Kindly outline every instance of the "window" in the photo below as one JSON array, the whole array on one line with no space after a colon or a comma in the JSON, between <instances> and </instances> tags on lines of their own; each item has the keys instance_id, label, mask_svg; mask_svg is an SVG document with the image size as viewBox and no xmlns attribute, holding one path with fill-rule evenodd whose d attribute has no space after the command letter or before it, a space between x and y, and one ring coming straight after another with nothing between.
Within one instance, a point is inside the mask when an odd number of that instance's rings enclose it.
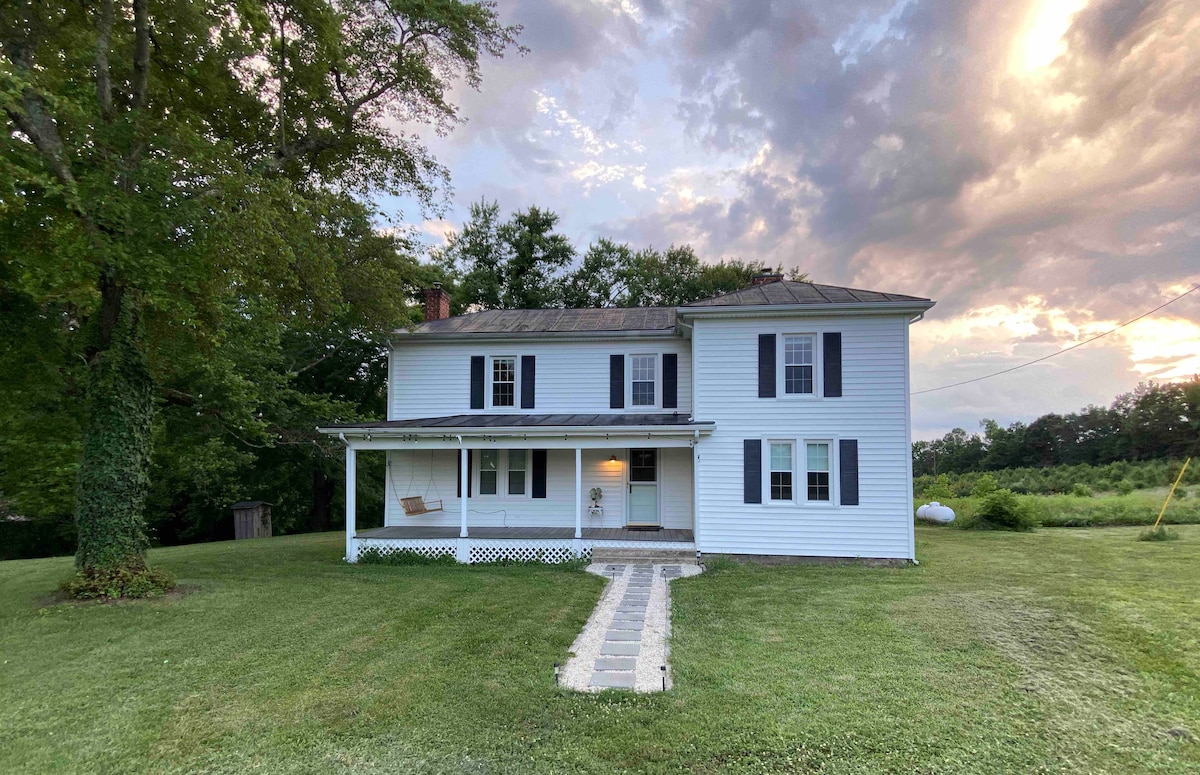
<instances>
[{"instance_id":1,"label":"window","mask_svg":"<svg viewBox=\"0 0 1200 775\"><path fill-rule=\"evenodd\" d=\"M497 357L492 359L492 405L496 407L510 407L515 406L516 362L515 357Z\"/></svg>"},{"instance_id":2,"label":"window","mask_svg":"<svg viewBox=\"0 0 1200 775\"><path fill-rule=\"evenodd\" d=\"M499 451L485 449L480 451L479 494L484 495L497 495Z\"/></svg>"},{"instance_id":3,"label":"window","mask_svg":"<svg viewBox=\"0 0 1200 775\"><path fill-rule=\"evenodd\" d=\"M793 500L793 446L790 442L771 442L770 447L770 500L775 501L788 501Z\"/></svg>"},{"instance_id":4,"label":"window","mask_svg":"<svg viewBox=\"0 0 1200 775\"><path fill-rule=\"evenodd\" d=\"M811 501L830 501L830 444L826 442L810 442L806 444L807 456L807 499Z\"/></svg>"},{"instance_id":5,"label":"window","mask_svg":"<svg viewBox=\"0 0 1200 775\"><path fill-rule=\"evenodd\" d=\"M657 449L632 449L630 453L629 481L634 482L657 482Z\"/></svg>"},{"instance_id":6,"label":"window","mask_svg":"<svg viewBox=\"0 0 1200 775\"><path fill-rule=\"evenodd\" d=\"M784 353L784 394L814 394L814 354L815 338L811 335L785 335L783 339Z\"/></svg>"},{"instance_id":7,"label":"window","mask_svg":"<svg viewBox=\"0 0 1200 775\"><path fill-rule=\"evenodd\" d=\"M526 450L508 450L508 495L524 495L526 491Z\"/></svg>"},{"instance_id":8,"label":"window","mask_svg":"<svg viewBox=\"0 0 1200 775\"><path fill-rule=\"evenodd\" d=\"M657 356L653 355L632 355L631 360L631 368L632 390L631 405L636 406L656 406L655 393L656 366Z\"/></svg>"}]
</instances>

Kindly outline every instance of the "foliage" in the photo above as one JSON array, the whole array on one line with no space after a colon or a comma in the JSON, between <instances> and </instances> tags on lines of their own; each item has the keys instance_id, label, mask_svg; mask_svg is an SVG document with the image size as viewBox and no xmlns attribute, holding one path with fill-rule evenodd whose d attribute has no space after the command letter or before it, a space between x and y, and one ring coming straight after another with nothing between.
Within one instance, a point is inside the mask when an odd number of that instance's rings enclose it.
<instances>
[{"instance_id":1,"label":"foliage","mask_svg":"<svg viewBox=\"0 0 1200 775\"><path fill-rule=\"evenodd\" d=\"M1121 495L1130 495L1136 488L1133 482L1128 479L1123 479L1116 483L1116 491Z\"/></svg>"},{"instance_id":2,"label":"foliage","mask_svg":"<svg viewBox=\"0 0 1200 775\"><path fill-rule=\"evenodd\" d=\"M917 527L918 568L875 568L849 564L761 567L747 562L671 583L671 666L676 684L669 694L572 693L554 687L551 664L563 662L603 589L603 578L547 568L354 567L339 562L345 539L336 533L150 550L151 560L200 590L169 605L39 607L36 601L71 567L66 558L0 563L0 651L7 661L0 686L0 772L189 772L298 771L558 773L665 772L1014 773L1034 772L1187 773L1200 766L1200 746L1167 736L1168 728L1200 729L1196 652L1200 571L1192 548L1200 527L1181 528L1184 540L1150 548L1134 541L1138 529L985 533Z\"/></svg>"},{"instance_id":3,"label":"foliage","mask_svg":"<svg viewBox=\"0 0 1200 775\"><path fill-rule=\"evenodd\" d=\"M589 246L576 266L577 249L563 235L554 231L560 217L556 213L534 206L502 220L497 202L482 201L471 205L469 219L458 232L451 234L445 248L434 252L435 263L445 274L447 287L452 295L452 314L475 310L574 307L674 306L746 287L764 266L735 260L702 263L690 246L670 246L664 252L651 247L639 250L603 237ZM793 269L789 278L802 281L807 276Z\"/></svg>"},{"instance_id":4,"label":"foliage","mask_svg":"<svg viewBox=\"0 0 1200 775\"><path fill-rule=\"evenodd\" d=\"M1184 458L1193 451L1200 435L1200 376L1183 382L1141 384L1132 392L1117 397L1109 407L1090 406L1068 415L1046 414L1027 425L1019 422L1004 427L989 419L982 420L983 433L970 434L958 427L935 441L918 441L913 444L914 474L960 473L1034 467L1090 465L1097 466L1118 462Z\"/></svg>"},{"instance_id":5,"label":"foliage","mask_svg":"<svg viewBox=\"0 0 1200 775\"><path fill-rule=\"evenodd\" d=\"M943 502L950 499L953 495L950 484L949 477L943 474L934 478L922 491L931 502Z\"/></svg>"},{"instance_id":6,"label":"foliage","mask_svg":"<svg viewBox=\"0 0 1200 775\"><path fill-rule=\"evenodd\" d=\"M971 491L972 496L978 498L984 498L999 489L999 485L995 477L989 474L984 474L977 479ZM941 490L949 491L948 482L944 483L939 481L936 486Z\"/></svg>"},{"instance_id":7,"label":"foliage","mask_svg":"<svg viewBox=\"0 0 1200 775\"><path fill-rule=\"evenodd\" d=\"M1082 483L1077 483L1070 489L1070 495L1077 497L1092 497L1092 492L1088 486Z\"/></svg>"},{"instance_id":8,"label":"foliage","mask_svg":"<svg viewBox=\"0 0 1200 775\"><path fill-rule=\"evenodd\" d=\"M68 517L39 517L32 519L0 519L0 560L22 559L39 557L71 555L76 551L76 528L73 520Z\"/></svg>"},{"instance_id":9,"label":"foliage","mask_svg":"<svg viewBox=\"0 0 1200 775\"><path fill-rule=\"evenodd\" d=\"M1112 495L1081 498L1069 495L1018 495L1029 509L1040 527L1083 527L1148 526L1154 523L1161 508L1165 495L1157 492L1117 496ZM1183 502L1173 498L1162 517L1165 524L1200 524L1200 505L1194 498ZM956 524L962 526L971 524L982 502L980 498L967 496L951 498L943 503L956 511ZM914 510L924 501L918 497L914 502Z\"/></svg>"},{"instance_id":10,"label":"foliage","mask_svg":"<svg viewBox=\"0 0 1200 775\"><path fill-rule=\"evenodd\" d=\"M459 565L453 553L440 554L432 557L413 550L401 550L390 552L384 552L376 548L372 547L360 551L358 557L358 563L368 565L404 566Z\"/></svg>"},{"instance_id":11,"label":"foliage","mask_svg":"<svg viewBox=\"0 0 1200 775\"><path fill-rule=\"evenodd\" d=\"M0 7L0 106L6 122L0 141L0 300L32 315L26 324L0 332L0 361L32 353L34 375L46 378L44 399L29 392L30 378L4 370L0 395L15 387L0 429L0 485L23 514L65 513L77 458L80 563L138 562L147 541L143 512L159 506L192 521L246 482L249 466L265 480L249 484L267 490L307 480L317 496L309 522L328 527L333 450L314 439L312 417L327 410L351 420L378 396L323 395L315 372L342 353L377 346L388 330L411 321L406 290L419 271L400 237L375 231L376 213L354 197L406 192L431 207L446 175L413 133L394 127L431 125L443 132L459 119L448 97L459 79L478 87L481 56L498 56L513 45L519 28L500 25L493 4L453 1L425 4L320 0L309 3L110 0L91 4L17 3ZM244 326L263 332L264 350L246 358L237 337ZM52 425L45 465L20 462L32 452L41 455L37 430ZM147 471L170 471L174 494L147 482ZM178 407L170 435L154 416L158 406ZM300 522L299 506L286 504L284 522ZM254 378L258 356L267 362L265 383ZM18 337L51 345L33 352ZM151 438L168 442L151 460ZM40 497L37 483L54 481Z\"/></svg>"},{"instance_id":12,"label":"foliage","mask_svg":"<svg viewBox=\"0 0 1200 775\"><path fill-rule=\"evenodd\" d=\"M1031 506L1010 490L999 489L983 497L972 518L968 520L959 520L957 524L966 529L1003 530L1020 532L1032 530L1037 522Z\"/></svg>"},{"instance_id":13,"label":"foliage","mask_svg":"<svg viewBox=\"0 0 1200 775\"><path fill-rule=\"evenodd\" d=\"M1180 537L1177 531L1170 529L1164 525L1157 526L1143 531L1139 533L1137 540L1142 541L1158 542L1165 541L1178 541Z\"/></svg>"},{"instance_id":14,"label":"foliage","mask_svg":"<svg viewBox=\"0 0 1200 775\"><path fill-rule=\"evenodd\" d=\"M936 486L939 494L948 489L955 498L969 495L983 476L993 477L998 485L1019 493L1036 494L1050 494L1069 493L1076 485L1083 484L1096 493L1115 492L1122 480L1128 480L1137 489L1169 487L1179 473L1183 461L1158 459L1134 462L1121 461L1101 466L1085 465L1008 469L985 472L970 472L959 474L939 474L935 477L929 474L914 477L914 495L926 495ZM1189 466L1181 486L1200 483L1200 472Z\"/></svg>"},{"instance_id":15,"label":"foliage","mask_svg":"<svg viewBox=\"0 0 1200 775\"><path fill-rule=\"evenodd\" d=\"M96 599L133 599L158 597L175 589L177 585L173 576L169 571L159 568L137 567L128 563L117 567L85 566L60 585L59 590L71 598L87 600Z\"/></svg>"}]
</instances>

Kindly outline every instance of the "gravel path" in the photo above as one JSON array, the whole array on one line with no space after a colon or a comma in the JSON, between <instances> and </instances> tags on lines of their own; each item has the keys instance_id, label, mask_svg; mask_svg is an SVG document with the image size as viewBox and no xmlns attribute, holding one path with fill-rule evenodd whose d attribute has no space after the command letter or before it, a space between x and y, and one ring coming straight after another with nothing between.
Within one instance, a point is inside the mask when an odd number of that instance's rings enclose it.
<instances>
[{"instance_id":1,"label":"gravel path","mask_svg":"<svg viewBox=\"0 0 1200 775\"><path fill-rule=\"evenodd\" d=\"M622 688L642 692L661 691L672 686L668 662L669 614L669 581L674 578L695 575L703 570L692 563L652 564L625 564L592 564L587 571L611 579L595 609L572 647L573 655L564 666L561 678L562 686L582 691L598 691L605 688Z\"/></svg>"}]
</instances>

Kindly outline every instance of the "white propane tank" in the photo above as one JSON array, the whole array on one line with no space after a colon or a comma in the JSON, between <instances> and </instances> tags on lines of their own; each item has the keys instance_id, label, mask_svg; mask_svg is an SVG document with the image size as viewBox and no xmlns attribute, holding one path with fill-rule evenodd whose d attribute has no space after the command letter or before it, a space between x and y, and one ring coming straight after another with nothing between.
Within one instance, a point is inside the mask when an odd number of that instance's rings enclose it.
<instances>
[{"instance_id":1,"label":"white propane tank","mask_svg":"<svg viewBox=\"0 0 1200 775\"><path fill-rule=\"evenodd\" d=\"M951 522L955 519L955 514L952 509L937 502L933 502L925 508L925 513L924 518L930 521L943 524Z\"/></svg>"},{"instance_id":2,"label":"white propane tank","mask_svg":"<svg viewBox=\"0 0 1200 775\"><path fill-rule=\"evenodd\" d=\"M926 514L930 506L929 504L923 504L917 509L916 514L917 519L926 519Z\"/></svg>"}]
</instances>

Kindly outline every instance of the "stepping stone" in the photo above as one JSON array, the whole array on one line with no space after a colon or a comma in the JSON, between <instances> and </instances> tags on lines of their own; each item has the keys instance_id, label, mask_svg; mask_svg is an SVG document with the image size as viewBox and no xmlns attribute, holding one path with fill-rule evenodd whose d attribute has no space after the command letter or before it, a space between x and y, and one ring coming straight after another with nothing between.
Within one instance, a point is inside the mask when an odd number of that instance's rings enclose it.
<instances>
[{"instance_id":1,"label":"stepping stone","mask_svg":"<svg viewBox=\"0 0 1200 775\"><path fill-rule=\"evenodd\" d=\"M639 655L640 651L640 644L635 642L616 642L606 641L602 646L600 652L600 656L628 656L635 657Z\"/></svg>"},{"instance_id":2,"label":"stepping stone","mask_svg":"<svg viewBox=\"0 0 1200 775\"><path fill-rule=\"evenodd\" d=\"M642 632L639 630L622 630L610 629L606 634L606 641L613 642L640 642L642 638Z\"/></svg>"},{"instance_id":3,"label":"stepping stone","mask_svg":"<svg viewBox=\"0 0 1200 775\"><path fill-rule=\"evenodd\" d=\"M626 565L608 565L604 568L606 572L622 572L626 569Z\"/></svg>"},{"instance_id":4,"label":"stepping stone","mask_svg":"<svg viewBox=\"0 0 1200 775\"><path fill-rule=\"evenodd\" d=\"M594 687L617 688L633 688L636 677L635 673L631 672L598 672L593 674L590 685Z\"/></svg>"},{"instance_id":5,"label":"stepping stone","mask_svg":"<svg viewBox=\"0 0 1200 775\"><path fill-rule=\"evenodd\" d=\"M623 630L636 631L640 632L644 626L644 619L632 620L622 620L614 619L610 626L610 630Z\"/></svg>"},{"instance_id":6,"label":"stepping stone","mask_svg":"<svg viewBox=\"0 0 1200 775\"><path fill-rule=\"evenodd\" d=\"M648 564L634 564L634 571L652 571L654 565Z\"/></svg>"},{"instance_id":7,"label":"stepping stone","mask_svg":"<svg viewBox=\"0 0 1200 775\"><path fill-rule=\"evenodd\" d=\"M647 605L638 605L630 604L628 605L622 605L617 608L617 613L628 613L644 615L647 609Z\"/></svg>"},{"instance_id":8,"label":"stepping stone","mask_svg":"<svg viewBox=\"0 0 1200 775\"><path fill-rule=\"evenodd\" d=\"M626 596L621 602L621 604L645 605L649 603L649 596Z\"/></svg>"},{"instance_id":9,"label":"stepping stone","mask_svg":"<svg viewBox=\"0 0 1200 775\"><path fill-rule=\"evenodd\" d=\"M600 657L595 660L595 671L633 671L636 667L637 658L623 657Z\"/></svg>"},{"instance_id":10,"label":"stepping stone","mask_svg":"<svg viewBox=\"0 0 1200 775\"><path fill-rule=\"evenodd\" d=\"M614 615L614 622L618 621L643 623L645 618L645 613L629 612L619 612Z\"/></svg>"}]
</instances>

